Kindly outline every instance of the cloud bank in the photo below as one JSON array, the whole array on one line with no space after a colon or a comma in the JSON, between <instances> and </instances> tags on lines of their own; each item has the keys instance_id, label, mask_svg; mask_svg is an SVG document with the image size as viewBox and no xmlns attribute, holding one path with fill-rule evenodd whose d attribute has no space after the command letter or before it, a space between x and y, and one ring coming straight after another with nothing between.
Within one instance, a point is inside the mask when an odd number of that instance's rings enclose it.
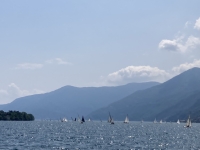
<instances>
[{"instance_id":1,"label":"cloud bank","mask_svg":"<svg viewBox=\"0 0 200 150\"><path fill-rule=\"evenodd\" d=\"M132 82L140 82L155 81L162 82L170 78L170 74L168 73L164 70L162 70L156 67L144 66L129 66L125 68L123 68L115 72L109 74L107 78L107 82L109 83L118 84L122 84Z\"/></svg>"},{"instance_id":2,"label":"cloud bank","mask_svg":"<svg viewBox=\"0 0 200 150\"><path fill-rule=\"evenodd\" d=\"M157 67L145 66L128 66L119 70L109 74L105 77L101 77L101 84L97 83L99 84L96 86L115 85L120 85L129 83L134 82L146 82L151 81L164 82L177 75L185 71L194 67L199 67L200 69L200 59L198 60L194 60L193 62L189 63L184 63L174 67L170 70L168 71L161 69ZM44 93L45 92L37 89L29 90L24 90L19 87L14 83L12 83L8 85L7 89L0 89L0 104L4 104L9 103L16 99L17 98L29 95Z\"/></svg>"},{"instance_id":3,"label":"cloud bank","mask_svg":"<svg viewBox=\"0 0 200 150\"><path fill-rule=\"evenodd\" d=\"M194 24L194 29L200 30L200 19L199 17L196 21L195 26Z\"/></svg>"},{"instance_id":4,"label":"cloud bank","mask_svg":"<svg viewBox=\"0 0 200 150\"><path fill-rule=\"evenodd\" d=\"M177 75L183 72L192 68L196 67L200 68L200 59L198 60L194 60L193 62L189 63L184 63L174 67L170 70L168 71L160 69L156 67L146 66L129 66L121 69L115 72L108 74L108 75L104 80L107 85L120 85L129 83L134 82L146 82L151 81L164 82Z\"/></svg>"},{"instance_id":5,"label":"cloud bank","mask_svg":"<svg viewBox=\"0 0 200 150\"><path fill-rule=\"evenodd\" d=\"M172 40L166 39L161 40L159 44L158 43L158 48L161 50L177 52L184 53L188 51L190 51L194 49L200 48L200 38L198 37L196 37L192 35L191 35L187 37L181 36L180 36ZM197 19L195 24L194 25L194 29L200 30L200 18L198 19ZM185 24L185 28L187 28L189 24L191 24L188 20Z\"/></svg>"},{"instance_id":6,"label":"cloud bank","mask_svg":"<svg viewBox=\"0 0 200 150\"><path fill-rule=\"evenodd\" d=\"M179 74L185 71L195 67L199 67L200 69L200 60L195 60L191 63L184 63L176 67L173 67L172 70L174 72L177 74Z\"/></svg>"},{"instance_id":7,"label":"cloud bank","mask_svg":"<svg viewBox=\"0 0 200 150\"><path fill-rule=\"evenodd\" d=\"M8 85L7 89L0 89L0 104L4 104L9 103L16 99L17 98L26 96L35 94L39 94L44 93L44 91L36 89L30 90L24 90L19 87L14 83L12 83Z\"/></svg>"},{"instance_id":8,"label":"cloud bank","mask_svg":"<svg viewBox=\"0 0 200 150\"><path fill-rule=\"evenodd\" d=\"M200 38L192 36L189 36L184 42L184 38L182 37L177 38L173 40L169 40L165 39L160 42L158 46L159 49L162 50L171 51L184 53L190 50L200 47Z\"/></svg>"}]
</instances>

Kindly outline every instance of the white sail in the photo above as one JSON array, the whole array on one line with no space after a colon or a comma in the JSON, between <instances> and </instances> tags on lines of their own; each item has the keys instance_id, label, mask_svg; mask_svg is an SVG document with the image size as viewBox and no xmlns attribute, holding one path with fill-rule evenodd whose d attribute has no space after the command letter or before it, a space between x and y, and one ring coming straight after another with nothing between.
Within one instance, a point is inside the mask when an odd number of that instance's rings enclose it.
<instances>
[{"instance_id":1,"label":"white sail","mask_svg":"<svg viewBox=\"0 0 200 150\"><path fill-rule=\"evenodd\" d=\"M179 118L177 121L177 124L180 124Z\"/></svg>"},{"instance_id":2,"label":"white sail","mask_svg":"<svg viewBox=\"0 0 200 150\"><path fill-rule=\"evenodd\" d=\"M111 117L109 115L108 122L109 124L111 121Z\"/></svg>"},{"instance_id":3,"label":"white sail","mask_svg":"<svg viewBox=\"0 0 200 150\"><path fill-rule=\"evenodd\" d=\"M109 116L108 123L113 124L114 124L114 120L110 114L110 113L109 111Z\"/></svg>"},{"instance_id":4,"label":"white sail","mask_svg":"<svg viewBox=\"0 0 200 150\"><path fill-rule=\"evenodd\" d=\"M154 123L158 123L157 122L155 117Z\"/></svg>"},{"instance_id":5,"label":"white sail","mask_svg":"<svg viewBox=\"0 0 200 150\"><path fill-rule=\"evenodd\" d=\"M129 121L128 114L125 119L124 123L129 123Z\"/></svg>"},{"instance_id":6,"label":"white sail","mask_svg":"<svg viewBox=\"0 0 200 150\"><path fill-rule=\"evenodd\" d=\"M190 128L192 126L191 121L190 119L189 126Z\"/></svg>"},{"instance_id":7,"label":"white sail","mask_svg":"<svg viewBox=\"0 0 200 150\"><path fill-rule=\"evenodd\" d=\"M183 127L191 127L192 126L190 116L189 116L186 123L186 126Z\"/></svg>"},{"instance_id":8,"label":"white sail","mask_svg":"<svg viewBox=\"0 0 200 150\"><path fill-rule=\"evenodd\" d=\"M81 122L81 120L79 116L79 114L77 120L79 122Z\"/></svg>"},{"instance_id":9,"label":"white sail","mask_svg":"<svg viewBox=\"0 0 200 150\"><path fill-rule=\"evenodd\" d=\"M112 119L111 114L110 116L110 111L109 114L108 123L111 123Z\"/></svg>"},{"instance_id":10,"label":"white sail","mask_svg":"<svg viewBox=\"0 0 200 150\"><path fill-rule=\"evenodd\" d=\"M115 119L111 118L111 122L109 123L114 124L114 120Z\"/></svg>"},{"instance_id":11,"label":"white sail","mask_svg":"<svg viewBox=\"0 0 200 150\"><path fill-rule=\"evenodd\" d=\"M189 118L186 123L186 126L189 126Z\"/></svg>"},{"instance_id":12,"label":"white sail","mask_svg":"<svg viewBox=\"0 0 200 150\"><path fill-rule=\"evenodd\" d=\"M65 122L69 121L65 118L61 119L61 122Z\"/></svg>"},{"instance_id":13,"label":"white sail","mask_svg":"<svg viewBox=\"0 0 200 150\"><path fill-rule=\"evenodd\" d=\"M91 121L89 117L88 121Z\"/></svg>"},{"instance_id":14,"label":"white sail","mask_svg":"<svg viewBox=\"0 0 200 150\"><path fill-rule=\"evenodd\" d=\"M161 125L162 124L162 120L160 120Z\"/></svg>"}]
</instances>

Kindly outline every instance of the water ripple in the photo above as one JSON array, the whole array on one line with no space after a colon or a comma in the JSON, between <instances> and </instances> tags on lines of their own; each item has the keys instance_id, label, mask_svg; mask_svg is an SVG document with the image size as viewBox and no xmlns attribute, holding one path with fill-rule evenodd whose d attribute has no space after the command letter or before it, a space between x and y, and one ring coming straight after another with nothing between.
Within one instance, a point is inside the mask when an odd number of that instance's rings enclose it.
<instances>
[{"instance_id":1,"label":"water ripple","mask_svg":"<svg viewBox=\"0 0 200 150\"><path fill-rule=\"evenodd\" d=\"M24 150L24 149L28 150L41 149L64 150L75 149L79 150L100 149L123 150L132 150L163 149L186 149L184 150L193 149L200 149L200 124L193 124L193 127L189 129L187 128L183 128L184 124L167 123L159 124L147 123L131 122L128 124L124 124L121 122L116 122L115 125L111 125L106 122L87 122L83 124L76 122L68 122L64 123L56 121L45 121L23 122L18 122L0 121L0 149Z\"/></svg>"}]
</instances>

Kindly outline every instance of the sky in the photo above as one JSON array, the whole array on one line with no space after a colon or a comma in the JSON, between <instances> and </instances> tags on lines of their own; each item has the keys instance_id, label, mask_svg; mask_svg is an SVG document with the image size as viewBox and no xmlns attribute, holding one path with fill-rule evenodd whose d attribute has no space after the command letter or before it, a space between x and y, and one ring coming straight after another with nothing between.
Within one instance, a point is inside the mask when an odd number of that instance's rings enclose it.
<instances>
[{"instance_id":1,"label":"sky","mask_svg":"<svg viewBox=\"0 0 200 150\"><path fill-rule=\"evenodd\" d=\"M169 0L165 1L155 0L150 1L142 0L102 0L98 1L90 0L67 0L36 0L32 1L22 0L15 1L7 0L3 0L0 6L0 104L4 104L12 102L16 98L29 95L43 93L52 91L64 86L69 85L80 87L97 86L114 86L126 84L132 82L146 82L151 81L164 82L188 69L195 67L200 67L200 0L195 0L191 1L185 0Z\"/></svg>"}]
</instances>

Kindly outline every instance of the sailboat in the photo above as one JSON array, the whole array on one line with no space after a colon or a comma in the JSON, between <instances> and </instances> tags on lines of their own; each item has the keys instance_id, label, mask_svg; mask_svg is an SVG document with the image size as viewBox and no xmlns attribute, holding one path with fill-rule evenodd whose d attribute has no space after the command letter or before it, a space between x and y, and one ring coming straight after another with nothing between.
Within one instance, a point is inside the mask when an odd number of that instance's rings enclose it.
<instances>
[{"instance_id":1,"label":"sailboat","mask_svg":"<svg viewBox=\"0 0 200 150\"><path fill-rule=\"evenodd\" d=\"M155 119L153 123L157 123L156 118Z\"/></svg>"},{"instance_id":2,"label":"sailboat","mask_svg":"<svg viewBox=\"0 0 200 150\"><path fill-rule=\"evenodd\" d=\"M190 116L189 116L186 123L186 126L183 127L191 127L192 126Z\"/></svg>"},{"instance_id":3,"label":"sailboat","mask_svg":"<svg viewBox=\"0 0 200 150\"><path fill-rule=\"evenodd\" d=\"M111 120L112 118L109 111L109 114L108 123L111 123Z\"/></svg>"},{"instance_id":4,"label":"sailboat","mask_svg":"<svg viewBox=\"0 0 200 150\"><path fill-rule=\"evenodd\" d=\"M110 124L114 124L114 119L112 117L111 120Z\"/></svg>"},{"instance_id":5,"label":"sailboat","mask_svg":"<svg viewBox=\"0 0 200 150\"><path fill-rule=\"evenodd\" d=\"M81 123L84 123L85 121L84 117L82 115Z\"/></svg>"},{"instance_id":6,"label":"sailboat","mask_svg":"<svg viewBox=\"0 0 200 150\"><path fill-rule=\"evenodd\" d=\"M79 115L78 116L77 121L80 122L81 122Z\"/></svg>"},{"instance_id":7,"label":"sailboat","mask_svg":"<svg viewBox=\"0 0 200 150\"><path fill-rule=\"evenodd\" d=\"M91 121L89 117L88 121Z\"/></svg>"},{"instance_id":8,"label":"sailboat","mask_svg":"<svg viewBox=\"0 0 200 150\"><path fill-rule=\"evenodd\" d=\"M124 123L129 123L129 120L128 115L127 115L124 121Z\"/></svg>"},{"instance_id":9,"label":"sailboat","mask_svg":"<svg viewBox=\"0 0 200 150\"><path fill-rule=\"evenodd\" d=\"M160 121L160 124L162 124L162 118Z\"/></svg>"},{"instance_id":10,"label":"sailboat","mask_svg":"<svg viewBox=\"0 0 200 150\"><path fill-rule=\"evenodd\" d=\"M110 113L109 111L109 116L108 123L113 124L114 124L114 120L110 114Z\"/></svg>"},{"instance_id":11,"label":"sailboat","mask_svg":"<svg viewBox=\"0 0 200 150\"><path fill-rule=\"evenodd\" d=\"M62 122L66 122L69 121L65 118L62 118L61 121Z\"/></svg>"},{"instance_id":12,"label":"sailboat","mask_svg":"<svg viewBox=\"0 0 200 150\"><path fill-rule=\"evenodd\" d=\"M177 121L177 124L180 124L179 118Z\"/></svg>"}]
</instances>

